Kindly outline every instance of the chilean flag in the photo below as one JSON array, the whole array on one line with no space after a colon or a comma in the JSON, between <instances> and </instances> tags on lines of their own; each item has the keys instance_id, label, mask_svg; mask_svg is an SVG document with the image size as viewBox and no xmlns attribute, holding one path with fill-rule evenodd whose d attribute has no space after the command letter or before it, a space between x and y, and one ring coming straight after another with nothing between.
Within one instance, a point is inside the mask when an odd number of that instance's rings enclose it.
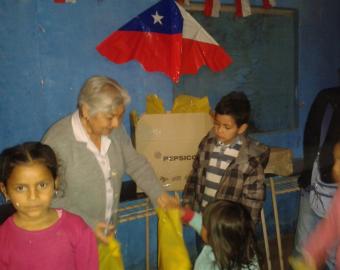
<instances>
[{"instance_id":1,"label":"chilean flag","mask_svg":"<svg viewBox=\"0 0 340 270\"><path fill-rule=\"evenodd\" d=\"M120 64L133 60L139 61L147 72L162 72L171 78L174 82L178 82L182 74L196 74L202 65L206 65L212 70L216 72L221 71L233 62L230 57L224 50L181 5L172 0L161 0L134 18L109 36L97 46L98 52L113 62Z\"/></svg>"}]
</instances>

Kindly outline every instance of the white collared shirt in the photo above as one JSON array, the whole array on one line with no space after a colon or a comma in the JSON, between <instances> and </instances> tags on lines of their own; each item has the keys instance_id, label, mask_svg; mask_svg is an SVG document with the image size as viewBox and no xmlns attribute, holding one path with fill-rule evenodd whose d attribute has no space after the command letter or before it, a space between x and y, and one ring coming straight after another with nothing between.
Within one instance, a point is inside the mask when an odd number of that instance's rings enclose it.
<instances>
[{"instance_id":1,"label":"white collared shirt","mask_svg":"<svg viewBox=\"0 0 340 270\"><path fill-rule=\"evenodd\" d=\"M93 153L103 173L105 179L106 197L105 222L107 223L110 221L112 214L113 199L114 197L112 184L110 162L108 155L108 151L111 141L107 136L101 136L101 147L100 152L98 149L89 137L81 122L78 109L72 116L71 120L74 136L77 141L86 143L87 149Z\"/></svg>"}]
</instances>

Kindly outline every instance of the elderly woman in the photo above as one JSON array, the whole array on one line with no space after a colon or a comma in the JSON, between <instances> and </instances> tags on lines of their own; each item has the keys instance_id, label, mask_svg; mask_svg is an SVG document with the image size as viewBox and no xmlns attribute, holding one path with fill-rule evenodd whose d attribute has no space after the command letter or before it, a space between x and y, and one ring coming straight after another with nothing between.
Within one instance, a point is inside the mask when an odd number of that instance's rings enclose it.
<instances>
[{"instance_id":1,"label":"elderly woman","mask_svg":"<svg viewBox=\"0 0 340 270\"><path fill-rule=\"evenodd\" d=\"M104 228L110 223L116 224L116 220L123 174L127 173L150 198L153 204L164 208L171 202L171 198L162 188L153 170L145 158L136 152L132 145L130 138L121 123L126 105L131 101L128 94L115 80L102 76L95 76L88 79L81 88L78 100L78 109L72 114L60 120L49 129L43 138L43 142L51 146L55 151L60 161L61 171L61 193L54 202L54 207L61 207L79 215L95 230L97 238L105 242Z\"/></svg>"}]
</instances>

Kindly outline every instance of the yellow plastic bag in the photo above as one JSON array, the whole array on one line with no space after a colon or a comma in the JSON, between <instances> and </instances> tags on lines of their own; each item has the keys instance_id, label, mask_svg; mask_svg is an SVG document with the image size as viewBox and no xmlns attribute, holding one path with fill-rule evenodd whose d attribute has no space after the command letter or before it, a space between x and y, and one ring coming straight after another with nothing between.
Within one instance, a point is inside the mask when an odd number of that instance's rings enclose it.
<instances>
[{"instance_id":1,"label":"yellow plastic bag","mask_svg":"<svg viewBox=\"0 0 340 270\"><path fill-rule=\"evenodd\" d=\"M190 113L201 112L205 112L209 113L210 111L210 107L208 97L199 98L191 96L185 95L180 95L176 97L172 110L173 113Z\"/></svg>"},{"instance_id":2,"label":"yellow plastic bag","mask_svg":"<svg viewBox=\"0 0 340 270\"><path fill-rule=\"evenodd\" d=\"M139 119L138 115L136 110L132 110L130 113L130 120L131 124L135 127L137 126L137 123Z\"/></svg>"},{"instance_id":3,"label":"yellow plastic bag","mask_svg":"<svg viewBox=\"0 0 340 270\"><path fill-rule=\"evenodd\" d=\"M109 239L109 244L107 245L100 243L99 246L99 269L102 270L124 270L124 266L119 243L116 239L112 238Z\"/></svg>"},{"instance_id":4,"label":"yellow plastic bag","mask_svg":"<svg viewBox=\"0 0 340 270\"><path fill-rule=\"evenodd\" d=\"M165 113L165 111L164 107L163 102L157 95L153 94L152 95L148 95L146 99L146 113L151 114L156 114Z\"/></svg>"},{"instance_id":5,"label":"yellow plastic bag","mask_svg":"<svg viewBox=\"0 0 340 270\"><path fill-rule=\"evenodd\" d=\"M180 218L180 210L176 208L165 211L161 209L157 209L158 219L158 270L191 270L191 264L188 252L186 248L185 243L183 237L183 231L182 224Z\"/></svg>"},{"instance_id":6,"label":"yellow plastic bag","mask_svg":"<svg viewBox=\"0 0 340 270\"><path fill-rule=\"evenodd\" d=\"M317 268L306 263L306 261L302 258L296 257L292 257L292 256L288 258L289 263L293 270L317 270Z\"/></svg>"}]
</instances>

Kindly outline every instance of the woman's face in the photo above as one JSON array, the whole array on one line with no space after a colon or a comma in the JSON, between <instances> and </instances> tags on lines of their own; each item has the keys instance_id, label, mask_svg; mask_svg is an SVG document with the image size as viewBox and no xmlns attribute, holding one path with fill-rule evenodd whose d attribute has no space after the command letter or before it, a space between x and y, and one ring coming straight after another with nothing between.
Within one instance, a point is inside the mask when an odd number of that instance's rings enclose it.
<instances>
[{"instance_id":1,"label":"woman's face","mask_svg":"<svg viewBox=\"0 0 340 270\"><path fill-rule=\"evenodd\" d=\"M92 134L94 135L101 136L106 136L110 135L113 129L118 127L120 124L124 115L125 107L124 105L119 105L116 110L109 113L103 112L99 112L93 115L88 117L88 122L87 122Z\"/></svg>"}]
</instances>

